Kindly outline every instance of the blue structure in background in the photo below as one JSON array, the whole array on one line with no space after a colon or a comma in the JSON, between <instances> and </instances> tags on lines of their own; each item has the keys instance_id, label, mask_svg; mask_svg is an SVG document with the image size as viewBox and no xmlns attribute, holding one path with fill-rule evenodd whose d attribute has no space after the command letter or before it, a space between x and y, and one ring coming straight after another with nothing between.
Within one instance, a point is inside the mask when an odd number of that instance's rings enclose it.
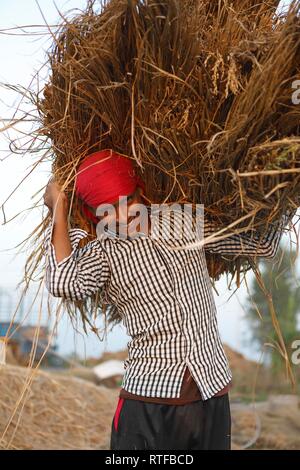
<instances>
[{"instance_id":1,"label":"blue structure in background","mask_svg":"<svg viewBox=\"0 0 300 470\"><path fill-rule=\"evenodd\" d=\"M63 359L59 358L55 353L57 349L57 345L51 345L51 348L45 352L48 347L49 335L49 331L47 327L39 327L38 339L36 339L36 326L24 326L18 323L2 322L0 320L0 337L4 338L9 346L16 361L22 365L27 365L30 358L31 352L35 347L34 359L34 363L39 362L43 356L42 365L45 365L55 367L62 367L64 362Z\"/></svg>"}]
</instances>

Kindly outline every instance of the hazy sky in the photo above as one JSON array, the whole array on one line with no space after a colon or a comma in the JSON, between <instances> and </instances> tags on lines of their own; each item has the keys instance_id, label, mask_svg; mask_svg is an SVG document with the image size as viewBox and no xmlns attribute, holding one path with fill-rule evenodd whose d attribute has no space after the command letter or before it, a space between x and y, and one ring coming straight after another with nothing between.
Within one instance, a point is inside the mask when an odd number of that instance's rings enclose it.
<instances>
[{"instance_id":1,"label":"hazy sky","mask_svg":"<svg viewBox=\"0 0 300 470\"><path fill-rule=\"evenodd\" d=\"M31 231L41 218L42 212L37 210L19 217L16 221L0 227L0 241L1 245L0 258L0 288L3 294L0 298L0 319L8 319L12 314L13 308L17 300L16 284L22 277L25 257L25 253L14 256L16 252L15 246L23 240ZM6 34L0 33L0 82L18 85L28 86L35 72L45 61L45 51L49 45L49 37ZM243 341L247 328L243 319L243 312L242 305L246 292L245 288L240 288L237 295L228 300L231 294L227 289L225 281L221 280L217 285L220 295L215 297L218 311L218 318L222 339L236 349L252 355L253 351L243 345ZM44 21L37 4L39 4L48 23L54 25L59 20L57 11L54 4L51 0L41 0L37 3L33 0L12 0L0 3L0 30L25 25L43 25ZM61 353L68 353L73 351L76 343L76 351L83 354L86 347L86 354L97 356L105 348L115 350L124 348L128 340L123 328L118 328L109 337L108 344L104 345L92 334L84 341L80 335L75 335L65 316L60 325L58 333L58 341ZM16 184L21 181L33 161L20 155L12 157L9 152L5 133L0 134L0 204L4 201ZM50 177L50 166L45 164L26 182L5 207L7 219L30 206L31 198ZM7 122L1 121L12 117L11 107L16 107L19 100L18 96L13 91L4 91L1 87L0 92L0 129ZM86 1L74 0L56 0L56 4L59 10L63 12L72 8L83 8ZM35 308L29 319L33 324L36 320L37 312ZM16 139L21 137L19 132L11 133ZM25 304L25 310L29 308L29 297ZM252 276L248 276L249 282ZM0 221L3 222L1 214Z\"/></svg>"}]
</instances>

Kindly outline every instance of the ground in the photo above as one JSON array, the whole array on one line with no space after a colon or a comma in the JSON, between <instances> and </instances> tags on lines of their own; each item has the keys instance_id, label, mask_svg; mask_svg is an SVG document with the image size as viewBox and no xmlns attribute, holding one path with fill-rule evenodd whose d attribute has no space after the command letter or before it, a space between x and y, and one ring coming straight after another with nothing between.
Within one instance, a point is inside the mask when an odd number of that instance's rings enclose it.
<instances>
[{"instance_id":1,"label":"ground","mask_svg":"<svg viewBox=\"0 0 300 470\"><path fill-rule=\"evenodd\" d=\"M108 449L112 419L117 404L119 388L113 380L110 387L98 384L90 367L56 371L33 371L26 368L9 364L0 367L0 448L27 449ZM230 393L232 416L232 449L300 449L300 413L298 397L291 393L282 395L271 389L267 380L268 371L254 362L248 361L240 354L226 348L235 379ZM123 360L126 356L126 352L122 351L115 355L111 353L103 356L100 360L119 359ZM92 366L99 362L99 358L87 361L88 365Z\"/></svg>"}]
</instances>

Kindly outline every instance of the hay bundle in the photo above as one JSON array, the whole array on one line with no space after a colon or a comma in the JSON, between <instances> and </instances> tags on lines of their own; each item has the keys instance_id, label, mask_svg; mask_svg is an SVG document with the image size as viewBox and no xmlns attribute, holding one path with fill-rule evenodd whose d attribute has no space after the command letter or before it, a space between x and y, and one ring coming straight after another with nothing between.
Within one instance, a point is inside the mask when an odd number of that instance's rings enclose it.
<instances>
[{"instance_id":1,"label":"hay bundle","mask_svg":"<svg viewBox=\"0 0 300 470\"><path fill-rule=\"evenodd\" d=\"M300 73L300 0L293 1L287 14L281 16L275 13L278 1L256 2L252 0L211 2L207 0L112 0L101 2L100 10L96 12L95 1L88 0L86 10L69 20L65 17L53 37L53 46L49 52L50 78L44 90L44 98L34 101L41 117L37 136L48 139L52 154L53 172L69 196L71 204L71 224L88 230L93 238L94 230L81 215L80 205L74 196L74 182L76 170L84 157L93 151L111 148L133 159L146 183L149 200L153 202L188 202L204 204L207 215L222 228L237 219L243 219L238 228L256 227L262 233L270 222L276 223L286 210L294 210L299 204L300 170L299 105L292 103L293 83ZM232 259L210 254L207 259L211 276L216 279L224 272L234 275L253 267L253 260L246 258ZM41 258L39 246L29 258L26 269L27 279L32 278ZM93 299L75 304L84 316L99 300ZM47 217L36 234L39 241L49 221Z\"/></svg>"},{"instance_id":2,"label":"hay bundle","mask_svg":"<svg viewBox=\"0 0 300 470\"><path fill-rule=\"evenodd\" d=\"M45 91L45 98L40 105L45 134L51 138L55 155L53 169L56 176L72 190L74 173L80 161L90 152L111 147L135 159L147 184L147 194L152 201L203 203L208 211L221 225L225 225L255 209L255 220L265 223L276 218L295 200L299 183L298 166L299 148L299 107L291 103L292 83L299 75L300 49L299 2L295 2L286 18L275 17L274 8L279 2L234 2L232 6L223 1L213 6L207 1L186 1L187 9L182 9L182 3L175 0L161 1L114 0L104 3L102 14L95 13L90 2L86 11L70 22L65 22L56 34L54 47L50 53L51 77ZM282 169L296 170L289 173L276 173ZM266 170L275 170L274 176L264 174Z\"/></svg>"},{"instance_id":3,"label":"hay bundle","mask_svg":"<svg viewBox=\"0 0 300 470\"><path fill-rule=\"evenodd\" d=\"M114 391L82 380L14 366L2 366L0 370L0 391L1 395L0 412L0 448L4 449L37 450L108 449L109 445L111 422L117 402L118 390Z\"/></svg>"}]
</instances>

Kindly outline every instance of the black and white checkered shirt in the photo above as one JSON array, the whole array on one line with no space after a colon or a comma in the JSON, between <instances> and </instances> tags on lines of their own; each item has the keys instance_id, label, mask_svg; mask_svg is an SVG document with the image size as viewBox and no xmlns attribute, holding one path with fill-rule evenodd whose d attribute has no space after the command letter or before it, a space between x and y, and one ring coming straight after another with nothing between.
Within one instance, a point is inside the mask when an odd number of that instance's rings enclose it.
<instances>
[{"instance_id":1,"label":"black and white checkered shirt","mask_svg":"<svg viewBox=\"0 0 300 470\"><path fill-rule=\"evenodd\" d=\"M235 234L225 239L212 242L198 249L188 250L182 249L174 250L170 243L162 242L155 237L147 236L130 239L111 238L95 239L82 248L78 248L79 240L87 235L85 231L78 229L70 229L70 238L73 250L70 256L57 263L49 231L46 237L46 287L52 295L71 301L86 298L100 289L106 302L117 307L128 334L132 339L128 344L128 358L124 363L125 372L122 387L129 392L148 397L179 398L185 368L188 367L205 401L229 384L232 377L219 335L211 281L208 273L204 250L214 253L226 254L260 256L272 258L276 253L280 239L280 232L271 227L262 239L253 233ZM205 223L205 237L212 234L212 227Z\"/></svg>"}]
</instances>

